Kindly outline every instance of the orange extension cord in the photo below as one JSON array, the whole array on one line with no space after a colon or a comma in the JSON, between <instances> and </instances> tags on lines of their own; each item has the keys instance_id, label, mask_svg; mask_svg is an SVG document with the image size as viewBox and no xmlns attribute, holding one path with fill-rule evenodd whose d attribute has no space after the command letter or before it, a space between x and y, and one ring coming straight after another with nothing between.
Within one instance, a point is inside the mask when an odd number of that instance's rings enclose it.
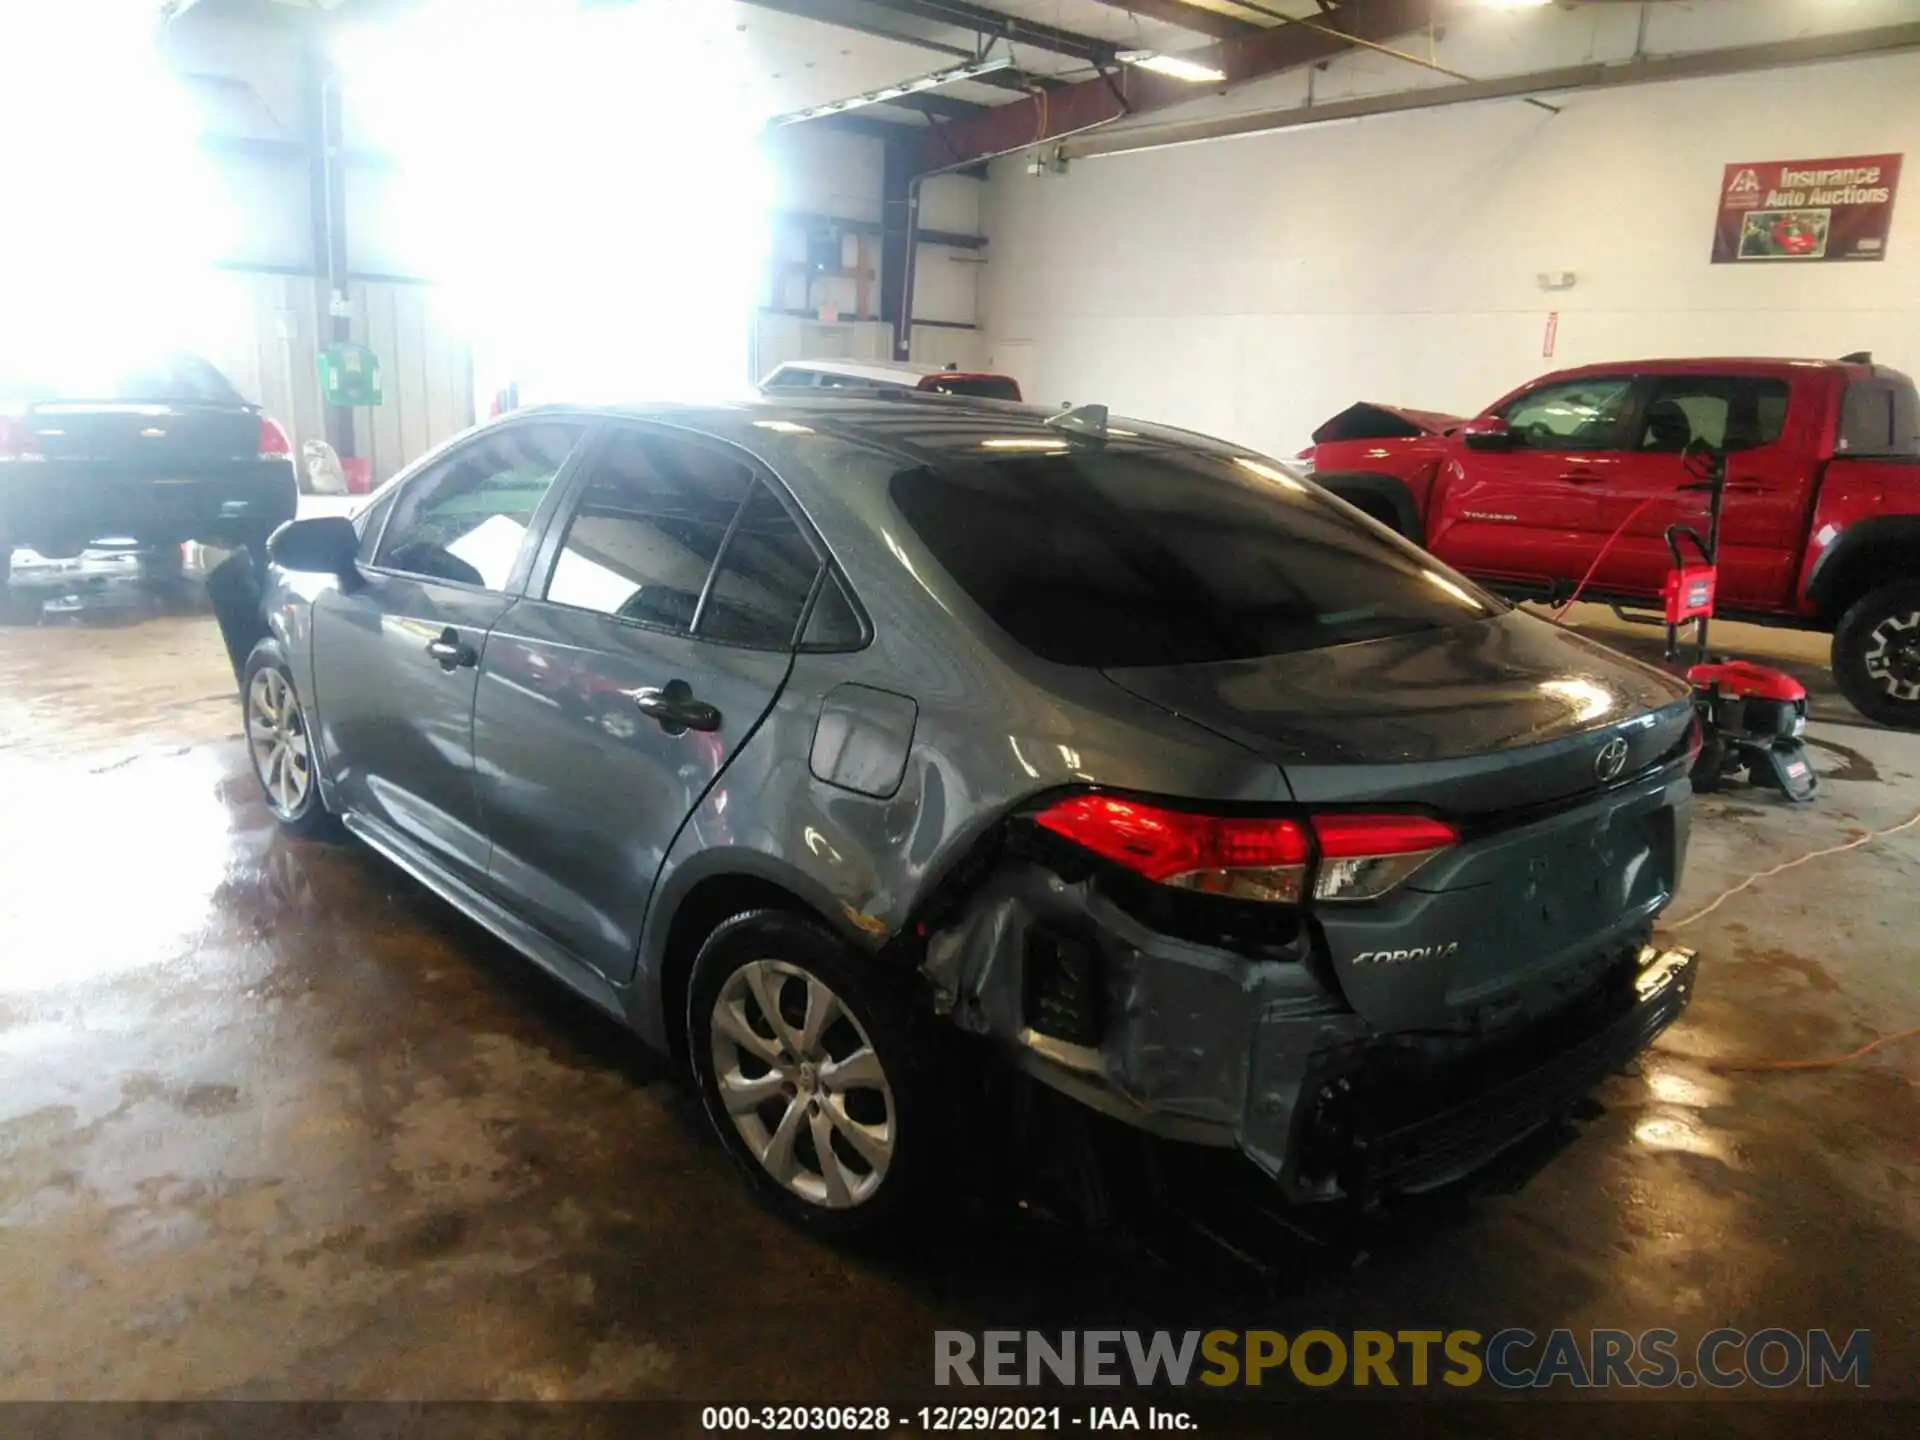
<instances>
[{"instance_id":1,"label":"orange extension cord","mask_svg":"<svg viewBox=\"0 0 1920 1440\"><path fill-rule=\"evenodd\" d=\"M1720 1072L1778 1072L1826 1070L1848 1064L1886 1045L1920 1036L1920 1027L1879 1037L1843 1055L1821 1058L1773 1061L1767 1060L1713 1060L1670 1052L1677 1058L1693 1060L1709 1070ZM1866 833L1845 843L1812 851L1752 875L1725 891L1705 906L1659 928L1671 931L1693 924L1715 911L1727 900L1749 888L1755 883L1818 858L1852 850L1920 825L1920 812L1905 821L1885 829Z\"/></svg>"}]
</instances>

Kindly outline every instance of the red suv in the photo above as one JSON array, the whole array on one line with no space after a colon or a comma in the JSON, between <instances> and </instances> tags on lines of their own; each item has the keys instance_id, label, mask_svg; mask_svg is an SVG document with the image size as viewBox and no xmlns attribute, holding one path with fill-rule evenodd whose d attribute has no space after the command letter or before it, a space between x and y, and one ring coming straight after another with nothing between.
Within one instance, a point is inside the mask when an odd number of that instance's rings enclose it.
<instances>
[{"instance_id":1,"label":"red suv","mask_svg":"<svg viewBox=\"0 0 1920 1440\"><path fill-rule=\"evenodd\" d=\"M1549 374L1505 396L1473 419L1362 403L1322 425L1304 454L1320 484L1494 589L1521 596L1564 596L1591 570L1588 598L1655 609L1670 560L1663 534L1675 522L1704 526L1704 497L1683 490L1682 452L1696 440L1729 452L1720 555L1720 614L1833 634L1832 667L1843 693L1865 715L1902 728L1920 728L1920 399L1910 378L1859 355L1840 361L1759 359L1665 360L1588 366Z\"/></svg>"}]
</instances>

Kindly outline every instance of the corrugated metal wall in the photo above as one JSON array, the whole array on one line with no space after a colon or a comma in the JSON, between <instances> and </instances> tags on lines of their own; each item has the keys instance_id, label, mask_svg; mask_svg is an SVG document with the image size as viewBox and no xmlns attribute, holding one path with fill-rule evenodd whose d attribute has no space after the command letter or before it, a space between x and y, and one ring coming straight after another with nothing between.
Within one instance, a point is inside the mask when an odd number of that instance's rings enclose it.
<instances>
[{"instance_id":1,"label":"corrugated metal wall","mask_svg":"<svg viewBox=\"0 0 1920 1440\"><path fill-rule=\"evenodd\" d=\"M375 484L475 421L470 348L435 316L433 287L413 283L353 282L349 294L355 306L353 334L380 357L385 403L355 412L355 449L371 462ZM297 452L305 440L325 438L315 358L320 344L315 280L306 277L229 273L220 278L221 301L206 356L228 376L245 397L258 402L288 429Z\"/></svg>"},{"instance_id":2,"label":"corrugated metal wall","mask_svg":"<svg viewBox=\"0 0 1920 1440\"><path fill-rule=\"evenodd\" d=\"M435 321L433 288L425 285L354 281L348 293L356 308L354 333L380 357L384 404L356 411L355 440L359 455L371 460L375 485L430 449L475 422L471 348Z\"/></svg>"}]
</instances>

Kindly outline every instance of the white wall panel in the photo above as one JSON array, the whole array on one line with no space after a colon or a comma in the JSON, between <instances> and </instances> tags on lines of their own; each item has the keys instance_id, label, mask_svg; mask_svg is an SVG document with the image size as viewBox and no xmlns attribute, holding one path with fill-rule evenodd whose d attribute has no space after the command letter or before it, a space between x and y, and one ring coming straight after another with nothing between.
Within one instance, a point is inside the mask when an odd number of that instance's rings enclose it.
<instances>
[{"instance_id":1,"label":"white wall panel","mask_svg":"<svg viewBox=\"0 0 1920 1440\"><path fill-rule=\"evenodd\" d=\"M994 240L982 307L993 344L1015 347L1040 391L1221 433L1290 454L1317 423L1359 397L1471 412L1532 375L1559 365L1642 355L1745 353L1836 355L1862 347L1910 370L1920 368L1920 54L1904 54L1741 76L1557 96L1558 116L1507 100L1076 162L1066 176L1028 178L1017 159L995 164L984 227ZM1722 168L1727 162L1905 151L1908 173L1886 260L1881 263L1709 266ZM1545 294L1535 279L1545 269L1577 272L1573 290ZM1560 311L1556 359L1541 357L1546 316Z\"/></svg>"}]
</instances>

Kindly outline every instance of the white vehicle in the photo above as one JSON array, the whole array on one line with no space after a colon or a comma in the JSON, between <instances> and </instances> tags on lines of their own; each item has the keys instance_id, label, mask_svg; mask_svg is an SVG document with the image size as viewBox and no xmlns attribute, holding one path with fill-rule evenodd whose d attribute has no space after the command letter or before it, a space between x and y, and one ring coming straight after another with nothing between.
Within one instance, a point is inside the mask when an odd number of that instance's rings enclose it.
<instances>
[{"instance_id":1,"label":"white vehicle","mask_svg":"<svg viewBox=\"0 0 1920 1440\"><path fill-rule=\"evenodd\" d=\"M797 391L840 388L911 390L1017 402L1023 399L1018 381L1007 375L902 363L823 359L784 362L760 382L761 391L784 396Z\"/></svg>"}]
</instances>

